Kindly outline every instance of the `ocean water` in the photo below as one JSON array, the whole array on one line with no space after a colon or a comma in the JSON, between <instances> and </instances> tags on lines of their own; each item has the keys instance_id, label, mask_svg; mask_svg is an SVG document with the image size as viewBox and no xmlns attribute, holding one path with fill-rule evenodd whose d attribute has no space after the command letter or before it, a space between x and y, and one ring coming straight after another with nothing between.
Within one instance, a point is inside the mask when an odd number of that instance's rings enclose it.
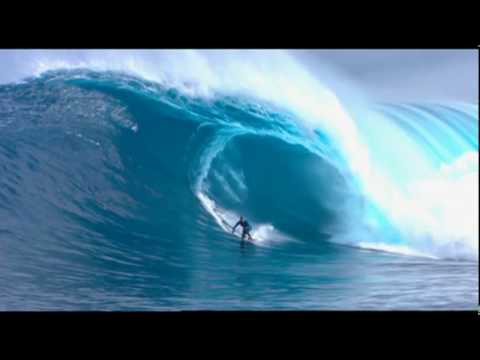
<instances>
[{"instance_id":1,"label":"ocean water","mask_svg":"<svg viewBox=\"0 0 480 360\"><path fill-rule=\"evenodd\" d=\"M478 104L372 104L367 108L350 108L328 94L299 103L305 97L287 93L290 101L276 101L256 92L217 90L207 95L191 91L190 83L179 87L123 72L83 68L47 71L19 82L0 85L0 310L325 310L476 309L478 304ZM241 214L253 224L254 243L244 242L229 230Z\"/></svg>"}]
</instances>

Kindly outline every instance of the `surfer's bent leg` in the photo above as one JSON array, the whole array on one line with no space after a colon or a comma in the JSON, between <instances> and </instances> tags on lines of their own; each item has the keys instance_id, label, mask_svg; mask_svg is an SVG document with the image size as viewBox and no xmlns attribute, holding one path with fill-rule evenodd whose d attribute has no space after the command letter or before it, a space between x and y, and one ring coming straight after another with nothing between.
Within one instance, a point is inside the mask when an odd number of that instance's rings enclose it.
<instances>
[{"instance_id":1,"label":"surfer's bent leg","mask_svg":"<svg viewBox=\"0 0 480 360\"><path fill-rule=\"evenodd\" d=\"M241 236L243 236L247 235L249 240L253 240L252 239L250 232L251 228L250 227L246 227L244 230L243 235Z\"/></svg>"}]
</instances>

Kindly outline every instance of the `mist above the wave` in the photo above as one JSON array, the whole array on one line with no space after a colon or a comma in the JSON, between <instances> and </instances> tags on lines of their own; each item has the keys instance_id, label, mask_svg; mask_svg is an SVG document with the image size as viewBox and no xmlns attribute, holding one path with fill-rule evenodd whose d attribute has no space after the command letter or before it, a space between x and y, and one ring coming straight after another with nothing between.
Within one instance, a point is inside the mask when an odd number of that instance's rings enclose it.
<instances>
[{"instance_id":1,"label":"mist above the wave","mask_svg":"<svg viewBox=\"0 0 480 360\"><path fill-rule=\"evenodd\" d=\"M316 123L330 119L337 119L341 122L345 122L346 114L334 92L318 81L286 51L276 50L59 50L0 50L0 58L4 68L0 75L0 83L19 81L30 76L37 76L49 70L72 69L87 69L97 71L115 71L129 74L170 87L174 87L188 95L211 98L217 93L228 94L241 94L257 97L292 109L302 115L303 121ZM340 83L329 76L329 84ZM333 70L328 69L323 75L332 74Z\"/></svg>"}]
</instances>

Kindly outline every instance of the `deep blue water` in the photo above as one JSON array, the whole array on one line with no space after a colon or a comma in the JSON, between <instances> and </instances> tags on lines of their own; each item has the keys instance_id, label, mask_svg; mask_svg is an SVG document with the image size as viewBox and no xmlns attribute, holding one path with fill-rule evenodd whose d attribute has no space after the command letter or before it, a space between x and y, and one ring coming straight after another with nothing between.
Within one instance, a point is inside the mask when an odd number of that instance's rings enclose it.
<instances>
[{"instance_id":1,"label":"deep blue water","mask_svg":"<svg viewBox=\"0 0 480 360\"><path fill-rule=\"evenodd\" d=\"M0 85L0 310L166 310L199 309L475 309L478 301L478 257L466 255L461 241L442 243L440 251L431 238L418 246L365 194L349 168L349 160L339 144L319 128L312 134L303 128L294 113L255 98L221 95L209 100L187 96L175 90L116 73L55 72L18 84ZM478 151L478 106L461 108L443 105L379 105L378 113L387 116L400 134L398 151L385 150L377 164L396 164L388 174L397 179L410 176L413 169L424 169L409 160L410 169L395 157L421 147L430 163L453 161L467 151ZM373 244L396 245L416 252L366 250L364 232L360 241L351 230L373 216L377 227L370 234ZM253 224L255 243L243 243L227 229L241 213ZM368 129L375 158L383 141L391 142ZM413 144L410 150L399 145L406 137ZM346 234L350 241L338 241L337 231Z\"/></svg>"}]
</instances>

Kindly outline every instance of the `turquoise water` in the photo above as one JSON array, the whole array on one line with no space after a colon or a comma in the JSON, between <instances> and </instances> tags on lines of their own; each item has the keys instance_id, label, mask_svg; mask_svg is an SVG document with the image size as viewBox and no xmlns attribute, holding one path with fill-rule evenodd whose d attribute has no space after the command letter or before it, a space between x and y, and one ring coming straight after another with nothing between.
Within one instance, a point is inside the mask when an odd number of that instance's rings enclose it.
<instances>
[{"instance_id":1,"label":"turquoise water","mask_svg":"<svg viewBox=\"0 0 480 360\"><path fill-rule=\"evenodd\" d=\"M445 201L423 197L424 191L415 198L436 215L438 222L426 221L405 203L382 198L391 187L400 192L417 179L429 176L443 165L451 175L452 164L466 154L478 152L478 106L435 104L378 105L370 117L364 119L359 131L376 167L381 168L386 179L370 187L372 177L358 175L352 168L350 152L325 129L306 130L298 114L254 97L218 94L212 99L188 96L176 90L124 74L86 71L62 71L0 87L0 310L97 310L266 309L475 309L478 301L478 248L472 248L467 234L454 235L463 226L461 213L450 226L440 227L453 194L445 194ZM228 230L241 213L253 224L254 244L242 242ZM478 178L478 159L475 166L468 163L452 175L457 180L471 167ZM419 221L411 231L412 220L397 216L399 211L414 214ZM454 193L456 183L447 183Z\"/></svg>"}]
</instances>

